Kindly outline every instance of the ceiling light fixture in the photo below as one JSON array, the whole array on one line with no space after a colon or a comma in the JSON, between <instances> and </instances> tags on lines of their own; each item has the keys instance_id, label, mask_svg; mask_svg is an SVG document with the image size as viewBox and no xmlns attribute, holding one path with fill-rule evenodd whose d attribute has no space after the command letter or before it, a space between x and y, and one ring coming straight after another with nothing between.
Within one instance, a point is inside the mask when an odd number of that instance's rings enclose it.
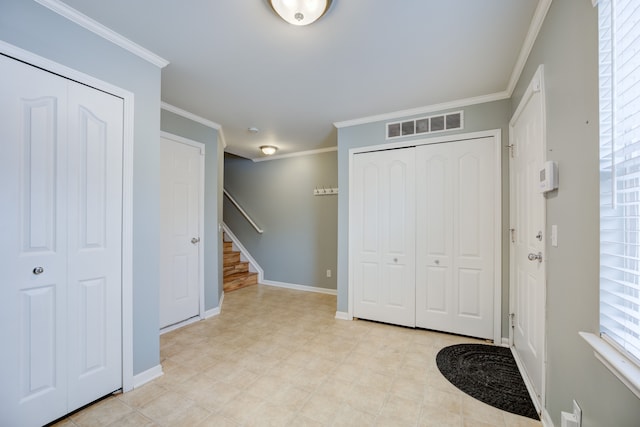
<instances>
[{"instance_id":1,"label":"ceiling light fixture","mask_svg":"<svg viewBox=\"0 0 640 427\"><path fill-rule=\"evenodd\" d=\"M277 151L277 147L275 146L269 145L265 145L260 147L261 152L265 155L268 156L272 155Z\"/></svg>"},{"instance_id":2,"label":"ceiling light fixture","mask_svg":"<svg viewBox=\"0 0 640 427\"><path fill-rule=\"evenodd\" d=\"M269 0L270 5L281 18L293 25L302 26L310 24L322 17L331 6L332 0Z\"/></svg>"}]
</instances>

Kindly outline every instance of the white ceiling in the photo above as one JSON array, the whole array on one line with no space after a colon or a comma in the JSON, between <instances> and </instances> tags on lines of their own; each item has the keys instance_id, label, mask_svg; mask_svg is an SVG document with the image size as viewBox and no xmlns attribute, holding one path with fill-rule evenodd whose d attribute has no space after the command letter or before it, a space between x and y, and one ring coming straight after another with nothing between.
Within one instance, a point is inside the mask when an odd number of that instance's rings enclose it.
<instances>
[{"instance_id":1,"label":"white ceiling","mask_svg":"<svg viewBox=\"0 0 640 427\"><path fill-rule=\"evenodd\" d=\"M291 26L275 15L266 0L63 0L70 6L170 62L162 71L162 101L221 125L228 145L226 151L249 158L259 157L258 146L266 144L278 145L280 155L335 146L337 133L333 123L503 92L507 91L539 0L335 0L328 13L314 24L304 27ZM259 133L251 134L247 129L252 126L259 128Z\"/></svg>"}]
</instances>

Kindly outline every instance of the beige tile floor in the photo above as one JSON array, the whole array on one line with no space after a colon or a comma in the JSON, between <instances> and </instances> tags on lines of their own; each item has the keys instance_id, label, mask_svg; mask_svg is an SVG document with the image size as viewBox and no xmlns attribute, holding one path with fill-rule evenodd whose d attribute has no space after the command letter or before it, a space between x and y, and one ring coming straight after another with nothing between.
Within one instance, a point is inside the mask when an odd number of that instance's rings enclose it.
<instances>
[{"instance_id":1,"label":"beige tile floor","mask_svg":"<svg viewBox=\"0 0 640 427\"><path fill-rule=\"evenodd\" d=\"M225 297L221 314L161 336L161 360L164 376L128 393L110 397L68 417L56 426L375 426L540 427L541 423L493 408L466 395L447 382L435 366L435 355L443 346L475 340L466 338L363 321L335 321L336 297L258 285L228 293Z\"/></svg>"}]
</instances>

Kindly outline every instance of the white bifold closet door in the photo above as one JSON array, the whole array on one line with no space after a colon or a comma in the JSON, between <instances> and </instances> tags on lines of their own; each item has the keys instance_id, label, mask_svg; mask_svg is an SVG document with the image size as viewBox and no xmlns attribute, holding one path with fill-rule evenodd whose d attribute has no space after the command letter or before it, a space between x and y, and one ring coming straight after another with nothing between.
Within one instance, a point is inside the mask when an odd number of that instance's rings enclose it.
<instances>
[{"instance_id":1,"label":"white bifold closet door","mask_svg":"<svg viewBox=\"0 0 640 427\"><path fill-rule=\"evenodd\" d=\"M0 425L38 426L47 423L122 387L121 312L122 274L122 179L123 103L121 99L0 55L0 79L6 83L0 89L0 186L2 242L0 246L0 340L4 349L0 354Z\"/></svg>"},{"instance_id":2,"label":"white bifold closet door","mask_svg":"<svg viewBox=\"0 0 640 427\"><path fill-rule=\"evenodd\" d=\"M494 176L495 170L494 141L493 137L448 143L416 146L416 201L417 205L416 228L416 326L436 330L490 339L494 339L494 246L499 243L494 241Z\"/></svg>"},{"instance_id":3,"label":"white bifold closet door","mask_svg":"<svg viewBox=\"0 0 640 427\"><path fill-rule=\"evenodd\" d=\"M354 249L354 312L357 317L408 326L415 326L415 194L414 149L401 149L358 154L354 156L353 197L353 234L356 245Z\"/></svg>"},{"instance_id":4,"label":"white bifold closet door","mask_svg":"<svg viewBox=\"0 0 640 427\"><path fill-rule=\"evenodd\" d=\"M354 156L351 225L353 229L353 308L355 317L414 327L423 328L493 339L494 299L494 240L495 182L494 137L357 154Z\"/></svg>"}]
</instances>

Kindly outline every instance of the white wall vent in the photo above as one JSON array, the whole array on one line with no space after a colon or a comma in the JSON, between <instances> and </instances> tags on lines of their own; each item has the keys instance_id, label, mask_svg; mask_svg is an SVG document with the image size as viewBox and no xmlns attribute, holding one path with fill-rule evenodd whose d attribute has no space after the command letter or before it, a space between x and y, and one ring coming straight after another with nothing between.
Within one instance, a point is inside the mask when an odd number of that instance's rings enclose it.
<instances>
[{"instance_id":1,"label":"white wall vent","mask_svg":"<svg viewBox=\"0 0 640 427\"><path fill-rule=\"evenodd\" d=\"M457 129L463 129L463 110L454 112L419 118L411 120L397 122L387 123L386 130L386 139L392 139L416 135L427 134L452 130Z\"/></svg>"}]
</instances>

